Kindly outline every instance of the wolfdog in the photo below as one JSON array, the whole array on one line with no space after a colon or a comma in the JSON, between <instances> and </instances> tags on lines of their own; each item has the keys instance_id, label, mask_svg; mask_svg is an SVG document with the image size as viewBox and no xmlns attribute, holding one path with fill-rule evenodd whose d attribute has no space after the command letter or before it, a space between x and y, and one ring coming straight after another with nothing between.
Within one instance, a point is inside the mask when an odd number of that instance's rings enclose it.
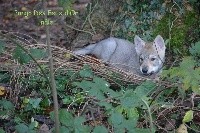
<instances>
[{"instance_id":1,"label":"wolfdog","mask_svg":"<svg viewBox=\"0 0 200 133\"><path fill-rule=\"evenodd\" d=\"M94 44L91 44L79 50L75 50L73 54L82 55L91 54L102 60L110 65L110 66L119 68L125 71L128 71L141 76L157 77L161 71L165 58L165 48L166 50L165 44L163 38L159 35L157 35L153 42L149 43L147 43L140 38L137 34L134 38L134 44L129 41L122 39L111 37Z\"/></svg>"}]
</instances>

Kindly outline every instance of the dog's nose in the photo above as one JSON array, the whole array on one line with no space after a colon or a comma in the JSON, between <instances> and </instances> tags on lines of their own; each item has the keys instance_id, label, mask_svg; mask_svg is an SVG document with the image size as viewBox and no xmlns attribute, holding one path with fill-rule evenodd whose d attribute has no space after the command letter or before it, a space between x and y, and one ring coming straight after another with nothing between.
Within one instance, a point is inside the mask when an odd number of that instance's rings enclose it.
<instances>
[{"instance_id":1,"label":"dog's nose","mask_svg":"<svg viewBox=\"0 0 200 133\"><path fill-rule=\"evenodd\" d=\"M142 67L142 72L143 74L147 74L148 70L147 66L146 68L145 66L143 69Z\"/></svg>"}]
</instances>

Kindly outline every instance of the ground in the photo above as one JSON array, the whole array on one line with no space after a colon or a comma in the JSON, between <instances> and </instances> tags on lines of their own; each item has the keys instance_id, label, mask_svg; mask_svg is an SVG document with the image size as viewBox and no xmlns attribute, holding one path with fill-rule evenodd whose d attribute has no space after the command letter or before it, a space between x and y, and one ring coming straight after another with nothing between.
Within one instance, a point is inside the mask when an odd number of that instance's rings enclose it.
<instances>
[{"instance_id":1,"label":"ground","mask_svg":"<svg viewBox=\"0 0 200 133\"><path fill-rule=\"evenodd\" d=\"M81 47L90 43L94 43L111 36L123 38L132 41L135 34L142 35L145 40L151 39L158 34L161 34L167 42L170 37L169 34L172 35L172 44L167 43L167 56L165 65L169 68L173 65L177 66L182 59L182 55L188 55L189 51L188 49L191 45L187 42L195 42L199 40L199 31L195 22L200 15L191 10L191 6L187 2L183 4L189 12L184 18L179 16L177 9L180 8L176 2L165 1L162 5L157 1L158 5L165 7L165 4L171 7L175 7L175 16L168 15L164 17L153 12L153 4L151 5L152 12L148 11L147 1L139 1L107 0L92 1L88 0L76 0L72 5L67 4L74 8L64 10L71 12L75 10L78 14L62 16L56 15L49 16L50 21L54 22L49 27L51 44L59 47L54 47L53 52L56 64L57 65L68 57L65 50L73 50L77 47ZM72 118L76 116L83 115L86 120L85 122L82 117L73 120L78 124L77 128L82 124L82 129L87 130L87 125L94 127L98 125L103 125L112 132L114 132L115 118L119 121L123 119L127 123L119 125L127 127L129 117L130 116L138 117L136 128L146 128L150 126L147 116L149 114L145 112L146 108L141 106L136 94L138 90L140 95L147 94L141 91L152 87L151 84L147 83L134 90L129 86L127 88L119 87L119 80L124 78L129 83L129 79L124 76L115 81L116 84L108 88L109 84L101 78L93 77L90 70L86 68L79 73L66 74L66 71L57 71L56 79L58 87L59 104L62 109L64 116L61 121L65 124L62 120ZM0 125L4 124L3 129L6 131L14 132L16 123L31 123L26 118L32 117L41 124L39 129L46 128L47 132L53 125L53 121L49 119L49 114L53 109L52 103L47 107L48 103L51 99L50 90L45 90L47 88L47 81L37 70L33 71L36 66L23 66L24 72L16 73L14 65L8 68L8 69L13 67L13 71L5 70L0 70L0 79L5 79L8 72L11 76L9 82L3 83L0 82L0 97L11 100L14 104L15 112L11 115L2 115L9 118L4 118L0 117ZM200 129L199 95L190 90L186 91L181 89L188 86L189 83L196 85L193 81L200 81L187 75L193 75L187 73L185 77L180 74L175 80L187 78L185 86L180 85L175 87L171 84L164 87L161 84L157 86L158 90L154 90L150 95L152 99L148 101L154 122L153 123L157 128L157 132L162 132L175 131L179 127L180 133L184 127L192 132ZM45 27L41 25L45 15L31 15L26 17L19 13L32 12L35 11L42 12L43 7L40 0L9 0L0 0L0 27L1 33L10 33L30 45L30 47L43 47L46 42L47 37ZM7 47L5 55L0 57L0 65L13 64L6 59L12 58L12 54L6 52L13 48L11 41L6 41ZM186 70L190 70L190 73L196 74L197 67L192 66L194 62L187 58L184 63L190 65L188 69L172 69L178 73L181 70L184 76ZM53 11L55 10L59 11L63 9L58 6L57 0L52 0L48 2L48 9ZM172 18L176 17L176 15L180 17L177 21L172 29L172 33L169 33L168 24ZM186 122L186 124L182 121L185 116L186 112L194 117L193 121ZM1 110L6 109L9 113L9 102L5 100L0 100L0 105L8 105ZM21 62L29 60L23 57L25 54L18 49L14 51L19 54L23 60ZM102 108L98 103L100 98L106 97L104 104L105 108ZM112 100L112 96L119 94L126 94L121 99L117 97ZM137 104L137 102L131 102L132 98L137 101L138 99L138 105L132 110L128 107ZM87 87L101 88L99 90L88 92ZM105 110L111 106L113 110L118 110L117 115L110 110ZM71 111L75 116L65 112L66 109ZM8 89L9 94L4 94L5 88ZM34 51L39 55L43 52L41 51ZM18 66L19 62L12 60ZM101 95L103 89L108 89ZM132 8L137 3L138 7ZM41 67L46 67L44 62ZM99 98L94 98L95 93ZM142 11L139 15L136 11ZM154 17L158 17L155 22ZM80 74L77 79L76 74ZM17 114L15 118L13 117L15 113ZM111 117L107 114L112 113ZM105 71L108 75L111 73ZM174 51L178 51L175 55ZM114 124L111 127L110 123ZM35 44L42 44L36 46ZM127 101L123 100L127 98Z\"/></svg>"}]
</instances>

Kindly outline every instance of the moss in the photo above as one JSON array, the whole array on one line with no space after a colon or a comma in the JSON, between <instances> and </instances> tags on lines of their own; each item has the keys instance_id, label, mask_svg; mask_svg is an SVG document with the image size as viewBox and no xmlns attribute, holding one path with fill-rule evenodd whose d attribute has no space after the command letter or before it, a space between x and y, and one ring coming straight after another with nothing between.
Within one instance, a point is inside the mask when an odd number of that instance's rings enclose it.
<instances>
[{"instance_id":1,"label":"moss","mask_svg":"<svg viewBox=\"0 0 200 133\"><path fill-rule=\"evenodd\" d=\"M163 16L163 18L157 23L155 29L154 27L153 35L155 36L159 34L165 38L168 38L169 36L169 24L170 20L174 19L174 16L170 14L165 14L167 15Z\"/></svg>"},{"instance_id":2,"label":"moss","mask_svg":"<svg viewBox=\"0 0 200 133\"><path fill-rule=\"evenodd\" d=\"M170 43L172 48L176 51L176 49L178 49L182 51L182 52L186 50L182 49L184 48L183 46L185 42L186 34L186 29L185 27L187 26L183 25L182 25L172 28L171 37L171 43Z\"/></svg>"},{"instance_id":3,"label":"moss","mask_svg":"<svg viewBox=\"0 0 200 133\"><path fill-rule=\"evenodd\" d=\"M177 49L183 53L185 53L187 52L187 48L183 47L185 44L190 44L191 42L188 43L188 41L192 33L195 28L195 26L197 23L198 22L196 17L196 13L194 12L186 12L184 15L184 17L179 18L174 22L172 23L174 24L171 30L170 35L171 33L170 47L174 50L176 51ZM165 39L169 38L169 21L171 25L171 23L174 19L176 17L172 14L166 14L158 23L154 30L153 35L157 35L158 34L162 35Z\"/></svg>"},{"instance_id":4,"label":"moss","mask_svg":"<svg viewBox=\"0 0 200 133\"><path fill-rule=\"evenodd\" d=\"M185 24L190 27L191 26L195 25L197 22L196 13L194 12L186 12L185 18L184 21Z\"/></svg>"}]
</instances>

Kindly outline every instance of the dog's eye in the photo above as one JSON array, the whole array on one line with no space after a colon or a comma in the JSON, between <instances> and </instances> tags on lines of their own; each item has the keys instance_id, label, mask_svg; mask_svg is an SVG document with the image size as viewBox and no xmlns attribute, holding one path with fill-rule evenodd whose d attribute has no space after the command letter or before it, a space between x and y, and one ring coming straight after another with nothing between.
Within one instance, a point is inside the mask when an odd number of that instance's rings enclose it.
<instances>
[{"instance_id":1,"label":"dog's eye","mask_svg":"<svg viewBox=\"0 0 200 133\"><path fill-rule=\"evenodd\" d=\"M155 58L151 58L151 61L155 61L157 59Z\"/></svg>"}]
</instances>

